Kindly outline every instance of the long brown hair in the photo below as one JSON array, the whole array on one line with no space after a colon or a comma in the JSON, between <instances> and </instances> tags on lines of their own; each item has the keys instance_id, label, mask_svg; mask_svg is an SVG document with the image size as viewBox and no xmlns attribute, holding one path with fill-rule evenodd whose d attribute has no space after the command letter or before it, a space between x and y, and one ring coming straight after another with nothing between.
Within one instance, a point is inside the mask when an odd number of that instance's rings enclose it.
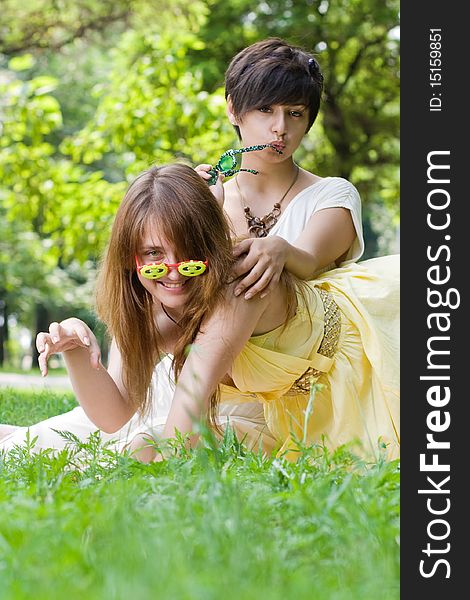
<instances>
[{"instance_id":1,"label":"long brown hair","mask_svg":"<svg viewBox=\"0 0 470 600\"><path fill-rule=\"evenodd\" d=\"M223 291L233 264L232 247L229 228L222 211L207 185L191 167L180 164L149 168L138 176L129 188L117 212L98 278L96 297L98 315L114 338L122 356L123 380L131 407L144 413L148 410L152 399L151 379L155 366L161 354L162 340L155 322L155 307L152 296L140 283L136 273L135 257L139 252L146 227L155 225L173 245L180 259L208 259L209 267L204 275L193 280L184 316L180 322L181 335L174 351L174 369L176 379L184 364L187 346L194 341L203 318L223 298ZM214 423L216 403L216 399L211 402L210 419Z\"/></svg>"},{"instance_id":2,"label":"long brown hair","mask_svg":"<svg viewBox=\"0 0 470 600\"><path fill-rule=\"evenodd\" d=\"M183 316L179 322L180 335L174 350L173 367L176 381L183 367L189 345L194 342L204 317L212 312L218 303L223 301L225 287L229 281L234 260L229 226L222 210L205 182L191 167L179 164L148 168L130 186L117 212L98 278L96 295L97 313L114 338L122 358L122 377L130 406L144 414L148 411L152 400L151 380L155 366L161 355L163 341L156 325L154 299L137 278L135 258L139 253L145 233L149 227L155 227L173 247L179 259L208 260L209 267L203 275L193 279ZM296 286L292 277L285 271L281 276L287 296L287 318L295 312ZM219 393L217 389L210 398L208 416L210 424L217 429L216 419Z\"/></svg>"}]
</instances>

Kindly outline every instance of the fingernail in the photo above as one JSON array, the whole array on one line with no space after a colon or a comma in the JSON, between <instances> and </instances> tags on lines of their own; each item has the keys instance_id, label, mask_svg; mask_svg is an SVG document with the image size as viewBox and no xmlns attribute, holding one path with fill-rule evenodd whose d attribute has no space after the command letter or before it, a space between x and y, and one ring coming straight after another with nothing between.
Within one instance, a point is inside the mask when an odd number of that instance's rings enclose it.
<instances>
[{"instance_id":1,"label":"fingernail","mask_svg":"<svg viewBox=\"0 0 470 600\"><path fill-rule=\"evenodd\" d=\"M253 294L249 293L248 293L247 294L246 293L244 297L246 300L250 300L248 299L252 298Z\"/></svg>"},{"instance_id":2,"label":"fingernail","mask_svg":"<svg viewBox=\"0 0 470 600\"><path fill-rule=\"evenodd\" d=\"M59 337L55 336L53 337L52 338L53 342L56 343L59 341Z\"/></svg>"},{"instance_id":3,"label":"fingernail","mask_svg":"<svg viewBox=\"0 0 470 600\"><path fill-rule=\"evenodd\" d=\"M260 296L261 299L267 296L267 293L262 293Z\"/></svg>"},{"instance_id":4,"label":"fingernail","mask_svg":"<svg viewBox=\"0 0 470 600\"><path fill-rule=\"evenodd\" d=\"M234 296L239 296L241 294L242 290L240 289L236 289L234 293L236 295Z\"/></svg>"}]
</instances>

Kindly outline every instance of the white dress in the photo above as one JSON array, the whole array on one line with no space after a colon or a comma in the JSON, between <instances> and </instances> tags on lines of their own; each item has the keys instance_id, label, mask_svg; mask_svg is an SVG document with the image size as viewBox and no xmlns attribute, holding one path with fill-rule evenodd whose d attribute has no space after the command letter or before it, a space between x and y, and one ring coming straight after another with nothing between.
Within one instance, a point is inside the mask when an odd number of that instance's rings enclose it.
<instances>
[{"instance_id":1,"label":"white dress","mask_svg":"<svg viewBox=\"0 0 470 600\"><path fill-rule=\"evenodd\" d=\"M312 215L321 209L341 207L350 210L356 233L356 237L341 265L346 265L358 260L364 251L360 196L355 187L348 181L339 177L326 177L299 192L289 203L268 235L278 235L293 244L303 231ZM69 412L49 418L29 427L20 427L0 441L0 450L9 451L13 446L24 443L29 429L30 439L37 438L34 448L37 451L48 448L59 450L65 447L68 442L56 431L69 431L85 441L91 433L97 430L96 426L90 421L81 407L77 407ZM152 383L154 400L149 415L142 419L138 413L123 427L117 432L112 434L101 433L102 439L106 441L115 440L118 448L124 448L138 433L145 432L157 437L163 430L173 397L174 385L171 374L171 357L167 356L156 367ZM266 426L262 404L254 402L237 405L229 403L220 405L219 422L222 426L229 421L248 446L254 447L261 440L266 451L274 446L274 438ZM325 267L324 271L336 266L335 264Z\"/></svg>"}]
</instances>

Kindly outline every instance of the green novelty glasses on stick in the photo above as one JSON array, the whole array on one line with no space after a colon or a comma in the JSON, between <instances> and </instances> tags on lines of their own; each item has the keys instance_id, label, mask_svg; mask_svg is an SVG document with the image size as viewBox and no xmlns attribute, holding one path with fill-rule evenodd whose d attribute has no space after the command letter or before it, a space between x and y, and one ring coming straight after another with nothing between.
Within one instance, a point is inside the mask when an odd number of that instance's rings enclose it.
<instances>
[{"instance_id":1,"label":"green novelty glasses on stick","mask_svg":"<svg viewBox=\"0 0 470 600\"><path fill-rule=\"evenodd\" d=\"M282 154L282 151L272 144L261 144L238 149L230 149L224 152L215 166L207 172L212 176L208 181L209 186L215 185L220 171L225 176L231 176L239 172L248 172L256 175L259 171L252 169L239 168L238 161L239 157L243 153L262 150L269 147L275 150L278 154Z\"/></svg>"}]
</instances>

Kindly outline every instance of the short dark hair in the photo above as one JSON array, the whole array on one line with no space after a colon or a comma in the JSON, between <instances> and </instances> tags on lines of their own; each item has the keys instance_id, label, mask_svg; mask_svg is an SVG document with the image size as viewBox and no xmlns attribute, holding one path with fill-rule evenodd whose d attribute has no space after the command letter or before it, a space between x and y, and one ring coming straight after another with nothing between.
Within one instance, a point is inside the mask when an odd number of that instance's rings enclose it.
<instances>
[{"instance_id":1,"label":"short dark hair","mask_svg":"<svg viewBox=\"0 0 470 600\"><path fill-rule=\"evenodd\" d=\"M239 52L231 61L225 74L225 98L230 95L234 113L237 117L241 117L248 111L274 104L303 104L308 108L309 118L306 133L311 128L318 114L323 88L323 77L319 64L313 56L301 48L289 44L280 38L269 38L250 45ZM235 126L238 137L241 138L239 127Z\"/></svg>"}]
</instances>

